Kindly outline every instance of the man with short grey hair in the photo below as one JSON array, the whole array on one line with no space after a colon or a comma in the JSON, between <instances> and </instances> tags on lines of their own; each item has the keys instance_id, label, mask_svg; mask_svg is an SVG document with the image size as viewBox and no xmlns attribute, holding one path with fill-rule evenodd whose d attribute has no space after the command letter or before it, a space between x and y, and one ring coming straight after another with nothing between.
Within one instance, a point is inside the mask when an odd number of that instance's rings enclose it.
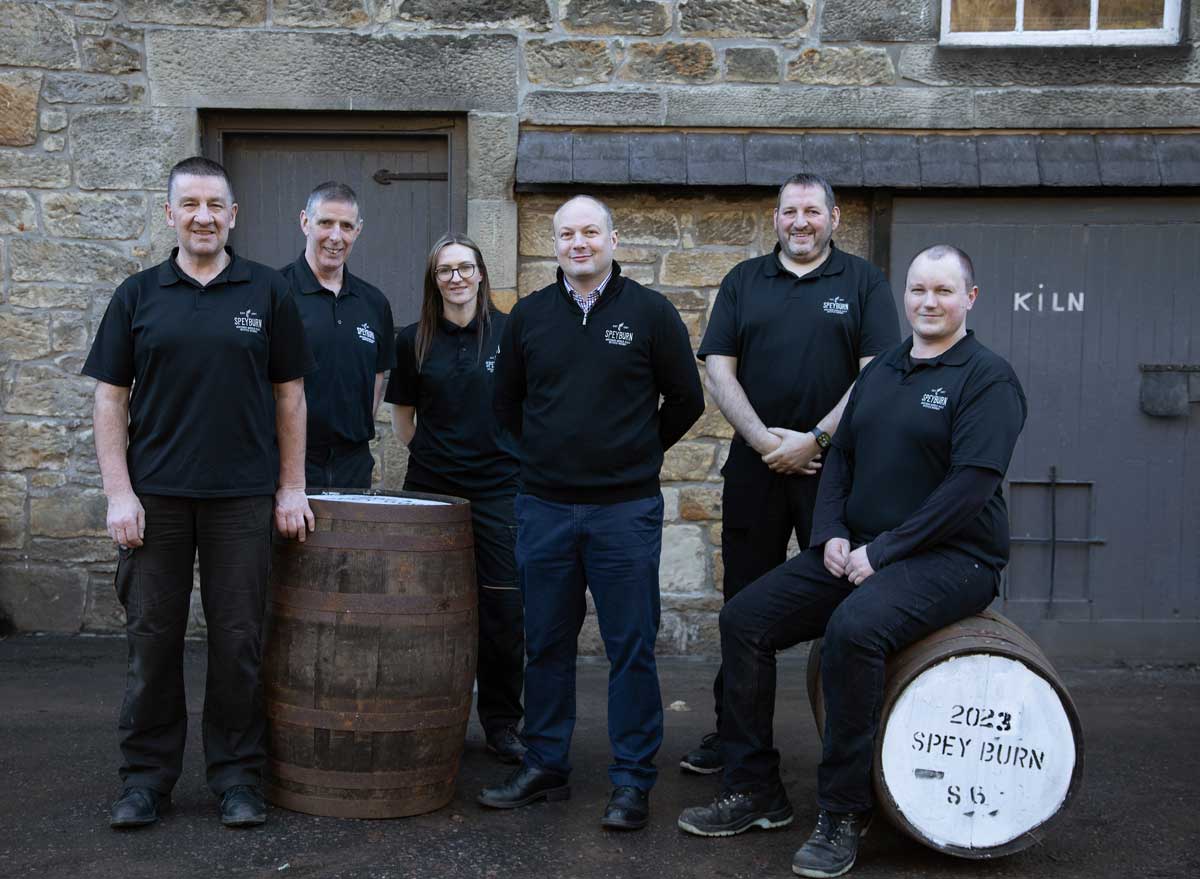
<instances>
[{"instance_id":1,"label":"man with short grey hair","mask_svg":"<svg viewBox=\"0 0 1200 879\"><path fill-rule=\"evenodd\" d=\"M374 420L383 395L385 373L395 365L395 337L391 306L382 291L351 273L345 265L364 225L355 191L346 184L328 180L314 188L300 214L300 228L305 237L305 250L295 261L281 270L291 283L310 343L317 360L319 370L305 381L308 416L307 423L306 478L309 489L336 488L369 489L375 464L368 443L375 435Z\"/></svg>"}]
</instances>

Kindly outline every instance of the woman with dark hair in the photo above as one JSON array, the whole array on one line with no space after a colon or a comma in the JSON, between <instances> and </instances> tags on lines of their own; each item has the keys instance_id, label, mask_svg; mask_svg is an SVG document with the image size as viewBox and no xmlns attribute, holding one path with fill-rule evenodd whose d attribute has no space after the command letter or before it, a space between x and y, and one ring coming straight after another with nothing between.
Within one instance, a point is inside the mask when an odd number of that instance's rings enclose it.
<instances>
[{"instance_id":1,"label":"woman with dark hair","mask_svg":"<svg viewBox=\"0 0 1200 879\"><path fill-rule=\"evenodd\" d=\"M408 445L410 454L404 490L454 495L471 501L479 598L478 713L490 750L503 762L519 763L525 749L516 731L523 715L521 700L524 656L523 608L514 558L516 527L514 506L519 470L515 440L500 428L492 409L493 378L500 339L508 317L492 305L487 268L478 246L466 236L448 233L433 245L427 262L420 318L397 334L397 365L392 371L384 398L392 405L392 423L397 436Z\"/></svg>"}]
</instances>

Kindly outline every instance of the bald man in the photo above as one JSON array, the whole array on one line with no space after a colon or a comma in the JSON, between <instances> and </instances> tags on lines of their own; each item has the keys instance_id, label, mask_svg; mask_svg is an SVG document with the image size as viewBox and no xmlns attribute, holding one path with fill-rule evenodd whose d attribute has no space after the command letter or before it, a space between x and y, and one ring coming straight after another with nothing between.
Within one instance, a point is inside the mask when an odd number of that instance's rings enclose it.
<instances>
[{"instance_id":1,"label":"bald man","mask_svg":"<svg viewBox=\"0 0 1200 879\"><path fill-rule=\"evenodd\" d=\"M501 423L519 439L523 492L516 497L517 534L516 559L526 612L526 709L523 736L528 749L521 766L501 785L484 789L478 802L492 808L516 808L536 801L568 799L569 751L575 716L575 669L577 638L586 613L585 591L590 589L610 663L608 721L613 760L608 771L614 789L600 824L606 828L631 831L647 824L650 792L657 775L653 759L662 742L663 716L654 652L660 616L658 575L664 512L658 477L665 453L703 413L704 398L687 331L678 313L665 297L623 276L613 256L618 239L608 207L595 198L580 195L565 202L554 215L553 226L559 269L556 282L520 300L511 313L496 362L495 407Z\"/></svg>"},{"instance_id":2,"label":"bald man","mask_svg":"<svg viewBox=\"0 0 1200 879\"><path fill-rule=\"evenodd\" d=\"M882 702L886 657L932 632L989 606L1009 555L1008 520L1001 484L1027 413L1024 393L1009 364L978 342L965 323L978 294L970 259L959 249L941 244L918 253L907 271L904 304L912 338L871 360L857 379L828 452L817 498L810 548L751 583L725 606L720 621L727 711L722 712L720 733L725 759L723 792L710 805L686 808L677 820L681 829L700 836L729 836L754 827L769 829L789 824L794 816L779 774L779 752L772 746L776 651L823 636L821 670L826 720L818 782L819 817L815 831L793 859L793 872L806 877L835 877L852 868L873 807L871 780L874 741Z\"/></svg>"}]
</instances>

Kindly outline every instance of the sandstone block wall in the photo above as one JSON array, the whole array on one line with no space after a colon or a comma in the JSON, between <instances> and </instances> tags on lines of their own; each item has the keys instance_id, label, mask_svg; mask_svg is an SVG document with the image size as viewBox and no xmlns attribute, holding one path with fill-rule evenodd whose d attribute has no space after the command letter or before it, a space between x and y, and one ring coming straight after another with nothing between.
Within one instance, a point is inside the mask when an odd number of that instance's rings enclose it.
<instances>
[{"instance_id":1,"label":"sandstone block wall","mask_svg":"<svg viewBox=\"0 0 1200 879\"><path fill-rule=\"evenodd\" d=\"M0 0L0 627L53 631L112 630L122 622L111 588L114 555L104 532L104 506L90 432L91 383L77 374L114 285L127 274L163 258L173 240L161 219L166 171L179 158L199 151L205 110L227 109L467 115L467 230L485 247L503 306L548 279L553 265L544 230L557 196L513 191L520 130L614 129L671 138L687 132L823 131L913 134L997 129L1173 130L1200 125L1200 64L1194 54L1200 3L1190 3L1188 38L1179 48L1131 50L945 50L937 47L937 0L425 0ZM665 290L698 340L718 281L728 266L771 245L768 188L606 191L616 210L629 274ZM720 583L718 472L730 428L712 409L667 462L668 523L664 553L664 650L711 650ZM397 487L403 479L406 454L382 421L376 449L381 485ZM868 249L866 195L847 192L842 243L860 254ZM592 140L597 153L574 160L610 161L601 142ZM637 145L653 153L656 140L640 137Z\"/></svg>"}]
</instances>

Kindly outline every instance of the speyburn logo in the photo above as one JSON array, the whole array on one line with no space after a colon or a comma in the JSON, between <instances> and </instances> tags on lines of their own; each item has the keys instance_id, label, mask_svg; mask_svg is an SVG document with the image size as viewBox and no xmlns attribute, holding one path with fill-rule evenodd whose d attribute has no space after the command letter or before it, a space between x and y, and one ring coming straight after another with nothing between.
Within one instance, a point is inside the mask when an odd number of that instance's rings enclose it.
<instances>
[{"instance_id":1,"label":"speyburn logo","mask_svg":"<svg viewBox=\"0 0 1200 879\"><path fill-rule=\"evenodd\" d=\"M238 312L234 319L234 325L237 330L250 333L257 333L261 332L263 325L263 320L256 315L251 308L246 310Z\"/></svg>"},{"instance_id":2,"label":"speyburn logo","mask_svg":"<svg viewBox=\"0 0 1200 879\"><path fill-rule=\"evenodd\" d=\"M605 341L609 344L619 346L627 346L631 344L634 338L631 329L625 323L621 322L613 325L610 329L605 331Z\"/></svg>"},{"instance_id":3,"label":"speyburn logo","mask_svg":"<svg viewBox=\"0 0 1200 879\"><path fill-rule=\"evenodd\" d=\"M374 331L366 322L356 328L358 338L363 341L374 345L376 341Z\"/></svg>"},{"instance_id":4,"label":"speyburn logo","mask_svg":"<svg viewBox=\"0 0 1200 879\"><path fill-rule=\"evenodd\" d=\"M823 303L823 309L825 313L843 315L848 313L849 309L849 303L837 295Z\"/></svg>"},{"instance_id":5,"label":"speyburn logo","mask_svg":"<svg viewBox=\"0 0 1200 879\"><path fill-rule=\"evenodd\" d=\"M945 388L939 387L931 390L923 395L921 399L921 406L928 409L939 411L944 409L948 401Z\"/></svg>"},{"instance_id":6,"label":"speyburn logo","mask_svg":"<svg viewBox=\"0 0 1200 879\"><path fill-rule=\"evenodd\" d=\"M496 364L497 357L500 352L500 348L498 345L496 351L484 362L485 369L490 373L494 373Z\"/></svg>"}]
</instances>

